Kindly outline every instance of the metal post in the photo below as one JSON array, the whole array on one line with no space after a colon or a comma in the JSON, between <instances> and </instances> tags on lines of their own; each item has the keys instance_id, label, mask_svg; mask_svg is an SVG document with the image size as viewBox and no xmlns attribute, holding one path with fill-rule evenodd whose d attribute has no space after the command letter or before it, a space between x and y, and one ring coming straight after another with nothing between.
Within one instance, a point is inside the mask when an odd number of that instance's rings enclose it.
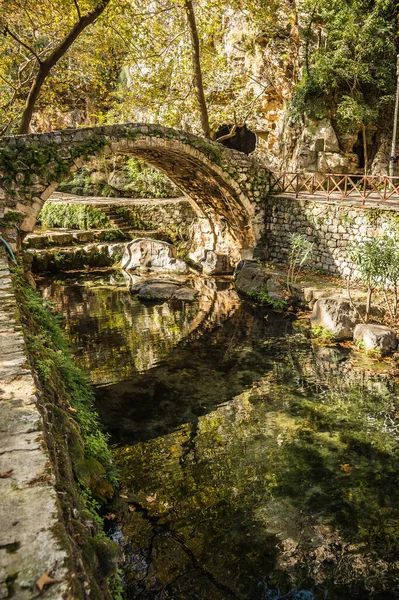
<instances>
[{"instance_id":1,"label":"metal post","mask_svg":"<svg viewBox=\"0 0 399 600\"><path fill-rule=\"evenodd\" d=\"M396 96L394 117L393 130L392 141L390 162L389 167L389 173L390 177L394 176L396 157L396 147L397 129L399 109L399 53L397 56L397 70L396 68L397 82Z\"/></svg>"}]
</instances>

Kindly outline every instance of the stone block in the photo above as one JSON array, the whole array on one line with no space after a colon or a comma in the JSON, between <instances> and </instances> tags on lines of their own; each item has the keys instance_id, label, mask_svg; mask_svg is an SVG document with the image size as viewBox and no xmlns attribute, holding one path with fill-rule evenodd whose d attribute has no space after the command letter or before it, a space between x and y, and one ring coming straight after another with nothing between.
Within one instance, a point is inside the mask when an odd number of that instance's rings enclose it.
<instances>
[{"instance_id":1,"label":"stone block","mask_svg":"<svg viewBox=\"0 0 399 600\"><path fill-rule=\"evenodd\" d=\"M321 298L314 304L311 320L312 327L321 326L330 331L336 339L348 339L352 337L356 326L362 318L358 315L364 316L365 312L365 304L356 301L353 306L346 297L335 296L326 298ZM372 315L382 317L383 312L375 306L372 310Z\"/></svg>"},{"instance_id":2,"label":"stone block","mask_svg":"<svg viewBox=\"0 0 399 600\"><path fill-rule=\"evenodd\" d=\"M370 324L360 324L356 325L353 336L354 342L361 342L364 344L364 348L368 351L379 350L382 356L388 355L397 348L398 341L395 332L390 328L382 325L374 324Z\"/></svg>"}]
</instances>

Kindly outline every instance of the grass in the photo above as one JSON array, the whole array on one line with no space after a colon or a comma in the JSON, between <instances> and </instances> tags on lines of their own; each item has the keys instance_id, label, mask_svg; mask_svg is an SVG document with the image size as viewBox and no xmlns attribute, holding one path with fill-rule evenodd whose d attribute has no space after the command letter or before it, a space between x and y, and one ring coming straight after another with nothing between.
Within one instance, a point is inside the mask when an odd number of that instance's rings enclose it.
<instances>
[{"instance_id":1,"label":"grass","mask_svg":"<svg viewBox=\"0 0 399 600\"><path fill-rule=\"evenodd\" d=\"M271 308L276 309L285 310L288 306L288 302L285 300L278 300L270 296L266 285L259 290L259 291L255 292L251 292L246 294L251 298L264 305L270 306Z\"/></svg>"},{"instance_id":2,"label":"grass","mask_svg":"<svg viewBox=\"0 0 399 600\"><path fill-rule=\"evenodd\" d=\"M320 325L316 325L312 330L312 336L322 342L327 344L336 342L334 334L328 329Z\"/></svg>"}]
</instances>

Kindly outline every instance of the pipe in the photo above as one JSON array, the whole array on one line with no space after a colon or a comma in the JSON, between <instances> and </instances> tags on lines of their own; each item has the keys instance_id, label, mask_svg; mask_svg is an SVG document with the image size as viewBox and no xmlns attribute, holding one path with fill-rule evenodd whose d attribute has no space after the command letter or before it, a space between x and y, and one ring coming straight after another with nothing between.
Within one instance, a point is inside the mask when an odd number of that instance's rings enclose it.
<instances>
[{"instance_id":1,"label":"pipe","mask_svg":"<svg viewBox=\"0 0 399 600\"><path fill-rule=\"evenodd\" d=\"M13 252L10 246L6 240L2 237L0 235L0 240L5 246L11 258L16 265L17 263L17 261Z\"/></svg>"}]
</instances>

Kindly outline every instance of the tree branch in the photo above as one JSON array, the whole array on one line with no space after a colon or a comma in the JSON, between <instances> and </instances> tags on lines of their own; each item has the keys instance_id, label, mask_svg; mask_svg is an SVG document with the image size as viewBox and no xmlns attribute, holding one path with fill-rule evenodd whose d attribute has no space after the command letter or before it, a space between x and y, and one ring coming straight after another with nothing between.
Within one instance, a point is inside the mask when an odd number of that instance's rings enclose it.
<instances>
[{"instance_id":1,"label":"tree branch","mask_svg":"<svg viewBox=\"0 0 399 600\"><path fill-rule=\"evenodd\" d=\"M80 8L79 9L78 1L76 0L74 0L74 5L75 5L79 21L81 19L81 15Z\"/></svg>"},{"instance_id":2,"label":"tree branch","mask_svg":"<svg viewBox=\"0 0 399 600\"><path fill-rule=\"evenodd\" d=\"M24 42L15 34L9 29L7 25L4 25L3 34L5 35L9 35L19 44L29 51L37 60L40 64L42 62L38 54L29 45Z\"/></svg>"},{"instance_id":3,"label":"tree branch","mask_svg":"<svg viewBox=\"0 0 399 600\"><path fill-rule=\"evenodd\" d=\"M23 134L28 133L30 124L32 118L35 105L41 89L47 77L51 70L64 55L82 32L90 25L96 21L99 16L103 13L110 1L111 0L101 0L96 8L79 19L79 21L75 24L67 35L46 59L42 61L37 56L39 63L39 70L31 87L26 102L18 133Z\"/></svg>"}]
</instances>

